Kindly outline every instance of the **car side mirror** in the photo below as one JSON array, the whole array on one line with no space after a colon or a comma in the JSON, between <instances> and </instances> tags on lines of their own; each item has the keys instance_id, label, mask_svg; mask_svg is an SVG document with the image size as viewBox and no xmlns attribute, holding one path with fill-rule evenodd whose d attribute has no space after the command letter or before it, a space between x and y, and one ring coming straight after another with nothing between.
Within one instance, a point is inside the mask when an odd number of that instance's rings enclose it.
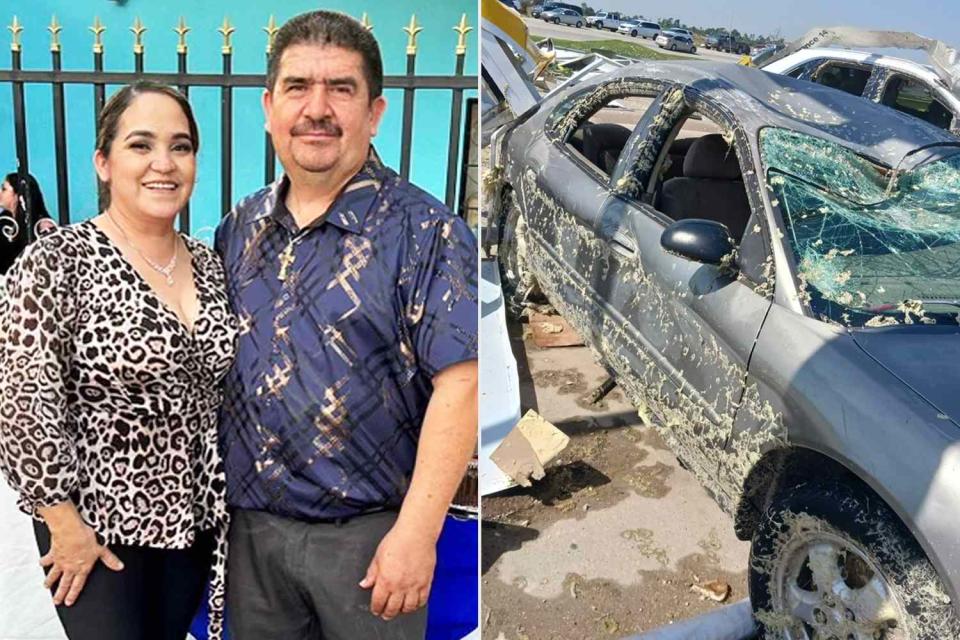
<instances>
[{"instance_id":1,"label":"car side mirror","mask_svg":"<svg viewBox=\"0 0 960 640\"><path fill-rule=\"evenodd\" d=\"M683 219L675 222L666 228L661 236L660 244L667 252L692 261L708 264L719 265L729 261L731 256L737 248L725 225L714 221L701 219Z\"/></svg>"}]
</instances>

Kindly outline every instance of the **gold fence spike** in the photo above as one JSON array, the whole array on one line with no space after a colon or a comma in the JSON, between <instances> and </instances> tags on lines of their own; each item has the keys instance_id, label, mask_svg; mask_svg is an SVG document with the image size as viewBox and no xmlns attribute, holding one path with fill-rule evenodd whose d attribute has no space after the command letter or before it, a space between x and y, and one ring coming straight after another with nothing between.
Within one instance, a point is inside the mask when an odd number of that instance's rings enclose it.
<instances>
[{"instance_id":1,"label":"gold fence spike","mask_svg":"<svg viewBox=\"0 0 960 640\"><path fill-rule=\"evenodd\" d=\"M59 39L59 35L63 27L57 23L56 15L53 14L51 24L46 28L51 34L51 43L50 48L51 52L61 52L61 45Z\"/></svg>"},{"instance_id":2,"label":"gold fence spike","mask_svg":"<svg viewBox=\"0 0 960 640\"><path fill-rule=\"evenodd\" d=\"M177 27L173 29L178 36L177 53L187 53L188 49L186 41L186 35L191 29L186 25L184 17L182 15L179 19L179 23Z\"/></svg>"},{"instance_id":3,"label":"gold fence spike","mask_svg":"<svg viewBox=\"0 0 960 640\"><path fill-rule=\"evenodd\" d=\"M11 50L15 52L21 51L21 38L20 34L22 33L23 29L22 25L20 24L16 15L14 14L12 24L6 28L11 32L12 36Z\"/></svg>"},{"instance_id":4,"label":"gold fence spike","mask_svg":"<svg viewBox=\"0 0 960 640\"><path fill-rule=\"evenodd\" d=\"M133 49L135 54L142 54L144 51L144 46L142 40L143 35L148 29L144 27L140 18L136 17L133 25L129 30L134 33L135 37L134 47Z\"/></svg>"},{"instance_id":5,"label":"gold fence spike","mask_svg":"<svg viewBox=\"0 0 960 640\"><path fill-rule=\"evenodd\" d=\"M267 33L267 41L266 50L267 54L271 53L273 48L273 44L276 34L280 30L276 25L275 16L271 14L267 26L261 29Z\"/></svg>"},{"instance_id":6,"label":"gold fence spike","mask_svg":"<svg viewBox=\"0 0 960 640\"><path fill-rule=\"evenodd\" d=\"M217 31L223 35L223 45L221 49L223 54L232 54L232 48L230 41L231 36L236 30L230 25L228 17L225 16L222 26Z\"/></svg>"},{"instance_id":7,"label":"gold fence spike","mask_svg":"<svg viewBox=\"0 0 960 640\"><path fill-rule=\"evenodd\" d=\"M415 55L417 52L416 38L418 33L424 30L416 24L416 17L413 13L409 26L402 28L408 35L408 42L406 50L407 55Z\"/></svg>"},{"instance_id":8,"label":"gold fence spike","mask_svg":"<svg viewBox=\"0 0 960 640\"><path fill-rule=\"evenodd\" d=\"M368 31L372 31L374 25L370 21L367 12L364 12L361 19L361 26Z\"/></svg>"},{"instance_id":9,"label":"gold fence spike","mask_svg":"<svg viewBox=\"0 0 960 640\"><path fill-rule=\"evenodd\" d=\"M456 55L464 55L466 52L466 35L473 29L467 25L467 16L464 12L461 17L460 23L452 29L459 33L456 51Z\"/></svg>"},{"instance_id":10,"label":"gold fence spike","mask_svg":"<svg viewBox=\"0 0 960 640\"><path fill-rule=\"evenodd\" d=\"M94 35L93 53L103 53L102 33L107 29L102 24L98 16L95 16L94 25L88 28Z\"/></svg>"}]
</instances>

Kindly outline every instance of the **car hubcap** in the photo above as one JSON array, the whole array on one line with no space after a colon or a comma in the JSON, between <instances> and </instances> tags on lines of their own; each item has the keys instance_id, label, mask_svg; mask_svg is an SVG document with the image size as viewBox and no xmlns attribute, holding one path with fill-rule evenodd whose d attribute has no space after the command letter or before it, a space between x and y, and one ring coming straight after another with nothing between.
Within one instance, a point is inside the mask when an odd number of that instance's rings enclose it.
<instances>
[{"instance_id":1,"label":"car hubcap","mask_svg":"<svg viewBox=\"0 0 960 640\"><path fill-rule=\"evenodd\" d=\"M784 624L784 637L790 640L909 640L904 622L906 615L903 605L894 595L886 580L861 550L849 541L821 530L793 541L784 550L783 561L777 568L774 578L773 611L788 615Z\"/></svg>"}]
</instances>

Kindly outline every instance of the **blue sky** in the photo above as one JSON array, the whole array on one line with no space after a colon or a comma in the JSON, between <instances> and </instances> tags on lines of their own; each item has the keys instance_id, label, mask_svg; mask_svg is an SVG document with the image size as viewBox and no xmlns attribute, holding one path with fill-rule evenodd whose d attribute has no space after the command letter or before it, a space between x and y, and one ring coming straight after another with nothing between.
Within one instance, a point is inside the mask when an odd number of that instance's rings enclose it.
<instances>
[{"instance_id":1,"label":"blue sky","mask_svg":"<svg viewBox=\"0 0 960 640\"><path fill-rule=\"evenodd\" d=\"M642 0L587 0L592 8L633 13L639 12L650 18L675 17L688 24L699 26L725 26L749 33L769 34L778 28L787 40L799 37L812 27L841 25L914 32L941 40L953 46L960 46L960 3L955 0L807 0L801 2L778 0Z\"/></svg>"}]
</instances>

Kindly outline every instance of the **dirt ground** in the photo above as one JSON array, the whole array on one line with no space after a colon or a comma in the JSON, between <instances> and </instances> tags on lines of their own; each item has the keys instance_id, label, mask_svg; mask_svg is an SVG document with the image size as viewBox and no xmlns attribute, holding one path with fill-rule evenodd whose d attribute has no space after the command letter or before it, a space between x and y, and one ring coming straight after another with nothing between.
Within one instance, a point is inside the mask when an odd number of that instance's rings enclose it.
<instances>
[{"instance_id":1,"label":"dirt ground","mask_svg":"<svg viewBox=\"0 0 960 640\"><path fill-rule=\"evenodd\" d=\"M572 438L568 447L549 465L546 477L528 489L515 489L482 498L482 638L492 640L610 639L642 632L722 606L690 589L716 580L731 586L725 605L747 597L746 572L749 544L735 539L731 519L720 510L691 474L683 469L655 431L642 426L635 412L617 388L598 406L587 405L580 397L606 377L586 347L540 349L522 335L525 326L512 325L510 329L520 377L522 409L534 408Z\"/></svg>"}]
</instances>

